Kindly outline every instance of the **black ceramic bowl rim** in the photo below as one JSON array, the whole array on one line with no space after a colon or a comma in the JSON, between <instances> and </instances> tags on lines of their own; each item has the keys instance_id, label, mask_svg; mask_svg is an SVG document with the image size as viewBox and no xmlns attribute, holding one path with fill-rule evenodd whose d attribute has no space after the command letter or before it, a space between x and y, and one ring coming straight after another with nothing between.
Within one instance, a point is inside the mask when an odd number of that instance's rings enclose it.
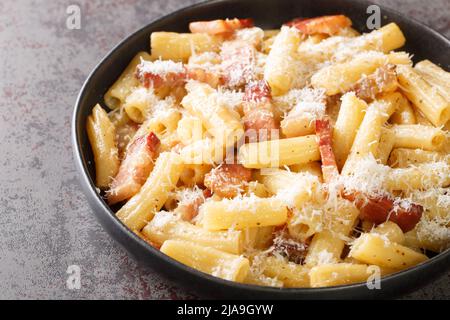
<instances>
[{"instance_id":1,"label":"black ceramic bowl rim","mask_svg":"<svg viewBox=\"0 0 450 320\"><path fill-rule=\"evenodd\" d=\"M133 254L145 252L148 257L138 257L138 260L146 260L145 264L149 265L149 259L155 264L155 268L164 273L166 266L170 271L169 277L180 280L185 276L192 281L197 281L201 284L210 287L208 291L221 290L216 295L238 298L287 298L291 299L300 298L326 299L331 298L375 298L396 296L413 290L429 282L450 268L450 250L446 250L427 261L416 266L382 278L381 283L382 290L369 290L364 283L322 288L275 288L243 284L225 280L203 273L178 262L162 253L143 240L124 225L97 192L89 171L84 150L89 147L82 144L85 126L82 122L83 99L93 85L93 79L99 70L110 58L117 51L127 44L130 40L167 19L181 16L193 10L219 4L231 4L240 2L236 0L217 0L199 3L183 8L163 17L153 21L124 39L106 55L90 74L84 84L79 94L76 102L72 120L72 141L74 158L80 177L80 183L91 207L104 227L119 243ZM401 17L410 24L421 29L437 38L450 48L450 41L440 34L427 26L413 19L405 17L393 10L384 8L380 6L383 12L388 12L390 16ZM345 14L345 5L353 4L366 7L372 3L366 1L342 0L343 6L341 11ZM201 286L193 290L203 291ZM244 16L252 16L247 12Z\"/></svg>"}]
</instances>

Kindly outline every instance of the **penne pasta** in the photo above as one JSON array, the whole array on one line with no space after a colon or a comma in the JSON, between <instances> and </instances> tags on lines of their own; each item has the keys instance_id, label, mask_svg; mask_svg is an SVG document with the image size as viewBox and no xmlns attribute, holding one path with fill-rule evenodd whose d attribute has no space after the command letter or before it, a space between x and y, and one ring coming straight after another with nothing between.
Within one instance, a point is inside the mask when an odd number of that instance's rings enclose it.
<instances>
[{"instance_id":1,"label":"penne pasta","mask_svg":"<svg viewBox=\"0 0 450 320\"><path fill-rule=\"evenodd\" d=\"M402 245L392 242L387 239L375 234L364 234L353 243L349 256L354 258L364 263L373 264L388 268L400 270L410 267L427 260L428 258L424 255Z\"/></svg>"},{"instance_id":2,"label":"penne pasta","mask_svg":"<svg viewBox=\"0 0 450 320\"><path fill-rule=\"evenodd\" d=\"M183 165L179 155L172 152L165 152L160 155L156 161L154 168L147 180L138 193L129 200L116 214L119 219L128 227L132 230L138 232L146 225L148 221L152 219L155 213L161 209L168 197L168 193L174 190L178 181Z\"/></svg>"},{"instance_id":3,"label":"penne pasta","mask_svg":"<svg viewBox=\"0 0 450 320\"><path fill-rule=\"evenodd\" d=\"M249 270L249 262L246 258L236 255L231 254L212 248L199 245L191 242L178 240L166 240L161 247L161 252L182 263L196 269L223 279L239 282L243 282L246 277Z\"/></svg>"},{"instance_id":4,"label":"penne pasta","mask_svg":"<svg viewBox=\"0 0 450 320\"><path fill-rule=\"evenodd\" d=\"M287 208L280 200L273 198L258 198L254 196L252 197L244 197L238 200L230 200L226 199L219 201L208 201L200 207L201 223L203 227L209 230L225 230L231 228L239 230L244 228L255 227L276 226L284 224L287 219Z\"/></svg>"},{"instance_id":5,"label":"penne pasta","mask_svg":"<svg viewBox=\"0 0 450 320\"><path fill-rule=\"evenodd\" d=\"M273 95L278 96L284 94L290 89L291 89L294 83L296 75L296 68L291 66L297 62L297 48L300 42L300 36L298 32L288 27L282 27L280 32L276 35L270 51L268 55L264 71L264 78L270 86Z\"/></svg>"},{"instance_id":6,"label":"penne pasta","mask_svg":"<svg viewBox=\"0 0 450 320\"><path fill-rule=\"evenodd\" d=\"M397 67L398 79L402 88L402 91L407 97L425 116L434 126L438 127L445 124L450 118L450 102L444 99L436 89L423 80L417 72L410 66L403 65Z\"/></svg>"},{"instance_id":7,"label":"penne pasta","mask_svg":"<svg viewBox=\"0 0 450 320\"><path fill-rule=\"evenodd\" d=\"M219 36L210 35L203 33L197 33L193 34L185 33L163 32L153 32L150 39L151 47L151 56L157 59L180 61L186 62L194 54L198 54L204 52L218 52L223 39Z\"/></svg>"},{"instance_id":8,"label":"penne pasta","mask_svg":"<svg viewBox=\"0 0 450 320\"><path fill-rule=\"evenodd\" d=\"M118 149L115 141L116 131L115 127L110 120L107 114L101 106L98 104L92 109L92 114L87 118L86 128L88 136L93 152L96 171L96 186L103 189L108 187L113 179L116 175L119 169Z\"/></svg>"},{"instance_id":9,"label":"penne pasta","mask_svg":"<svg viewBox=\"0 0 450 320\"><path fill-rule=\"evenodd\" d=\"M394 148L400 148L421 149L431 151L436 151L441 149L446 139L445 132L440 129L431 126L417 125L394 125L391 130L392 134L394 138Z\"/></svg>"},{"instance_id":10,"label":"penne pasta","mask_svg":"<svg viewBox=\"0 0 450 320\"><path fill-rule=\"evenodd\" d=\"M308 136L300 137L276 140L265 141L245 144L240 147L238 157L241 164L248 168L272 168L297 164L303 164L320 160L320 155L315 135L310 135Z\"/></svg>"},{"instance_id":11,"label":"penne pasta","mask_svg":"<svg viewBox=\"0 0 450 320\"><path fill-rule=\"evenodd\" d=\"M151 56L146 52L139 52L133 59L121 75L105 94L104 97L105 104L111 109L115 109L120 107L124 104L126 99L132 92L135 88L139 86L139 80L135 77L135 73L137 65L141 62L141 59L148 61L152 60Z\"/></svg>"},{"instance_id":12,"label":"penne pasta","mask_svg":"<svg viewBox=\"0 0 450 320\"><path fill-rule=\"evenodd\" d=\"M242 254L244 247L244 239L242 231L209 231L185 221L181 220L171 213L162 211L156 214L154 218L146 225L142 231L142 234L153 243L160 246L167 240L180 240L187 241L208 247L234 254Z\"/></svg>"}]
</instances>

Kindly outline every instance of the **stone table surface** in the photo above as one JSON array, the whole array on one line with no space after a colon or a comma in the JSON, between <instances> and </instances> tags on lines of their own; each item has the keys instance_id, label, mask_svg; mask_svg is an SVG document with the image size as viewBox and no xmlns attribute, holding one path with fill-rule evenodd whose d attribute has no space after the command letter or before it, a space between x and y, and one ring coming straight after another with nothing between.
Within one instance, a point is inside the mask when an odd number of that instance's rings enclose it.
<instances>
[{"instance_id":1,"label":"stone table surface","mask_svg":"<svg viewBox=\"0 0 450 320\"><path fill-rule=\"evenodd\" d=\"M0 169L0 299L173 299L194 298L194 294L181 289L145 267L138 266L129 254L110 238L95 219L80 189L71 153L70 122L76 95L89 72L112 47L133 31L157 18L196 1L158 0L65 0L55 1L21 0L5 0L0 2ZM450 6L447 0L378 1L373 1L394 8L431 26L450 38ZM450 298L450 272L426 287L405 298L438 299ZM81 8L82 23L81 30L70 30L66 27L67 7L75 4ZM67 270L70 265L79 265L81 273L81 288L73 291L66 286Z\"/></svg>"}]
</instances>

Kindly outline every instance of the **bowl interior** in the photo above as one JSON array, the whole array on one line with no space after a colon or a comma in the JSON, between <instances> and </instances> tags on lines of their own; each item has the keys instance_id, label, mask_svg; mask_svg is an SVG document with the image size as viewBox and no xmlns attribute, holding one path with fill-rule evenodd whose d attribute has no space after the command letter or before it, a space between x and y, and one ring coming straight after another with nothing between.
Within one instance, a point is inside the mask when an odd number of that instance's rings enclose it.
<instances>
[{"instance_id":1,"label":"bowl interior","mask_svg":"<svg viewBox=\"0 0 450 320\"><path fill-rule=\"evenodd\" d=\"M123 228L114 216L113 212L96 192L94 186L95 174L93 158L85 128L86 119L95 104L99 102L104 106L103 95L119 76L138 51L150 51L149 37L152 31L166 31L187 32L189 22L197 20L208 20L227 17L253 17L256 25L267 29L277 28L283 23L295 17L311 17L330 14L345 14L351 18L355 29L361 32L368 32L366 21L369 16L366 12L369 3L363 1L341 0L264 0L260 1L248 0L231 0L227 1L215 1L194 6L178 11L152 23L130 36L110 52L95 69L89 77L80 93L75 109L73 121L73 139L75 159L81 175L83 187L97 215L104 224L109 224L108 231L126 247L142 260L162 258L164 266L170 263L174 270L183 270L196 280L205 279L205 284L210 286L211 282L234 289L235 292L256 294L254 292L274 294L285 297L302 296L304 292L314 293L314 298L322 293L328 297L331 293L330 289L276 289L248 286L226 282L194 271L157 254L154 249L142 242L130 244L132 242L139 242L139 239ZM442 36L427 27L387 9L381 8L382 25L395 21L404 33L407 40L404 50L415 55L412 59L416 62L426 58L449 69L450 63L450 42ZM417 269L435 266L435 272L443 268L443 264L449 265L450 255L448 251L434 258L429 262L398 274L383 279L384 283L390 280L392 284L396 283L399 294L402 281L405 291L408 274L410 279L409 290L425 281L416 278ZM341 297L347 296L342 289L354 289L362 286L354 285L340 288ZM405 277L400 281L399 277ZM368 296L374 296L371 292Z\"/></svg>"}]
</instances>

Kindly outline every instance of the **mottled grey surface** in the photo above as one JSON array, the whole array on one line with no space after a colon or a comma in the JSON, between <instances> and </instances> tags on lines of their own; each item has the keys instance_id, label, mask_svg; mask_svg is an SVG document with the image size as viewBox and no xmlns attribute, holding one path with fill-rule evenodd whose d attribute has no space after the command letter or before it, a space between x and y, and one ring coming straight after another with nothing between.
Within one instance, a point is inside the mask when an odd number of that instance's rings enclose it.
<instances>
[{"instance_id":1,"label":"mottled grey surface","mask_svg":"<svg viewBox=\"0 0 450 320\"><path fill-rule=\"evenodd\" d=\"M18 1L0 1L0 154L0 298L43 299L69 298L98 299L164 299L191 298L193 295L164 280L152 271L136 265L132 258L108 236L94 218L79 187L71 154L70 127L71 114L76 96L85 78L98 61L117 43L128 34L154 19L195 1L157 0L104 0ZM386 4L431 26L450 38L450 8L447 0L379 1L373 2ZM450 298L450 273L428 286L407 298ZM80 5L82 12L82 29L70 31L66 27L66 8L74 3ZM68 290L66 285L68 265L79 265L81 269L81 290Z\"/></svg>"}]
</instances>

